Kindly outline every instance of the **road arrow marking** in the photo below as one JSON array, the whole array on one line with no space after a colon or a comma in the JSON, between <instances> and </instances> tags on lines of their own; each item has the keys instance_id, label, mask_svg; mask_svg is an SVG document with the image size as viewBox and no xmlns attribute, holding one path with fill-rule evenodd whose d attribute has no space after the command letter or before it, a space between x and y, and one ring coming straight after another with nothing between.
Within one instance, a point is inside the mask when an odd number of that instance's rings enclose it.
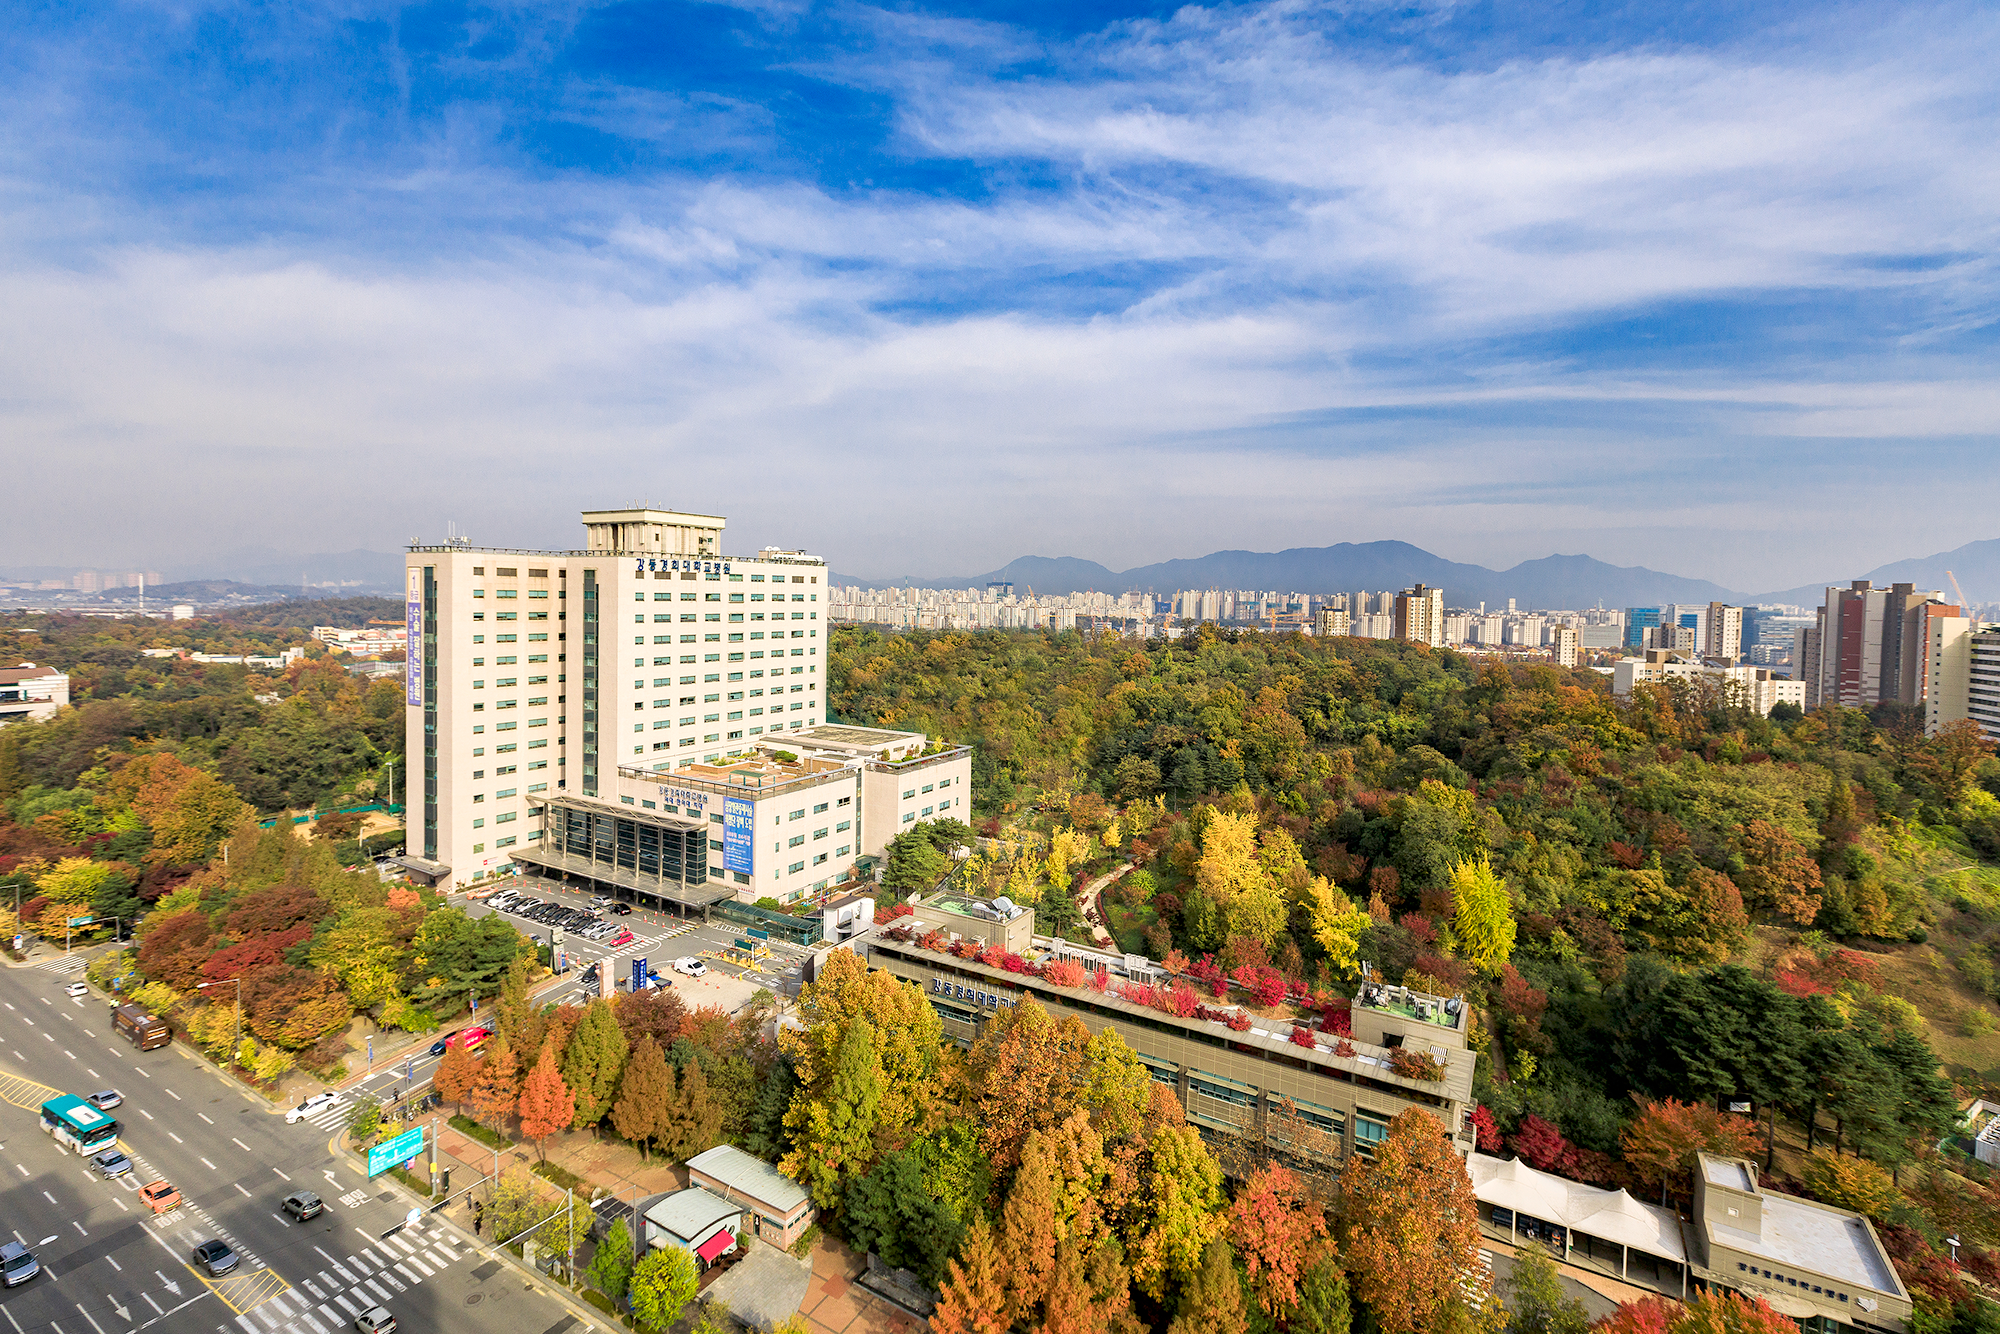
<instances>
[{"instance_id":1,"label":"road arrow marking","mask_svg":"<svg viewBox=\"0 0 2000 1334\"><path fill-rule=\"evenodd\" d=\"M130 1309L124 1306L118 1305L112 1295L107 1293L107 1299L111 1304L113 1310L116 1311L121 1320L130 1320Z\"/></svg>"}]
</instances>

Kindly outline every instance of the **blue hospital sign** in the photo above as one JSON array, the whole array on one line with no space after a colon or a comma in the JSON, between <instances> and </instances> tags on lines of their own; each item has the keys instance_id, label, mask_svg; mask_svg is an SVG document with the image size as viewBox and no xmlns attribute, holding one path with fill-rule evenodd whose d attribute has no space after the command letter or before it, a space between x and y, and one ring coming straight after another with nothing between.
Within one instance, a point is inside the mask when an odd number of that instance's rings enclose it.
<instances>
[{"instance_id":1,"label":"blue hospital sign","mask_svg":"<svg viewBox=\"0 0 2000 1334\"><path fill-rule=\"evenodd\" d=\"M753 802L742 798L724 797L724 864L728 870L748 874L754 873L753 841L755 835Z\"/></svg>"}]
</instances>

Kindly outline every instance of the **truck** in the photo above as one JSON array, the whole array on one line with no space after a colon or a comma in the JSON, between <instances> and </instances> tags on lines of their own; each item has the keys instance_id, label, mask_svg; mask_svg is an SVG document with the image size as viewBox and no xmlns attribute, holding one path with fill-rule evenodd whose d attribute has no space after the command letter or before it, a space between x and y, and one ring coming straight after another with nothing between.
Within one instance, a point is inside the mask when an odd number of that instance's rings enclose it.
<instances>
[{"instance_id":1,"label":"truck","mask_svg":"<svg viewBox=\"0 0 2000 1334\"><path fill-rule=\"evenodd\" d=\"M168 1045L171 1040L171 1030L166 1022L134 1004L116 1006L113 1012L113 1026L115 1031L129 1040L142 1052Z\"/></svg>"}]
</instances>

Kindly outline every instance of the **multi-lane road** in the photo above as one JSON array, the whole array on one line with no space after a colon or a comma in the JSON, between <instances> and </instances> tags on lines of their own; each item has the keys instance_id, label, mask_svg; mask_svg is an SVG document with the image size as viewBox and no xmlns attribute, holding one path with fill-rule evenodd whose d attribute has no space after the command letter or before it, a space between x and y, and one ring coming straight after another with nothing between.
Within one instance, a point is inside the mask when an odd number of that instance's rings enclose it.
<instances>
[{"instance_id":1,"label":"multi-lane road","mask_svg":"<svg viewBox=\"0 0 2000 1334\"><path fill-rule=\"evenodd\" d=\"M143 1329L250 1334L335 1334L371 1308L387 1307L404 1330L557 1334L583 1324L541 1286L432 1217L403 1228L409 1203L329 1151L339 1113L294 1124L175 1046L142 1053L112 1032L106 1000L63 994L76 975L42 967L0 970L0 1081L12 1098L0 1110L0 1240L17 1239L34 1250L44 1272L0 1296L0 1334L124 1334ZM41 1129L33 1095L21 1079L80 1095L111 1088L122 1094L120 1142L136 1163L133 1173L106 1181L87 1159L65 1152ZM203 1240L224 1239L240 1257L236 1271L219 1280L197 1273L190 1254ZM156 1218L138 1199L139 1186L164 1176L186 1197L182 1208ZM286 1215L280 1201L296 1190L312 1190L325 1201L325 1213L302 1223Z\"/></svg>"}]
</instances>

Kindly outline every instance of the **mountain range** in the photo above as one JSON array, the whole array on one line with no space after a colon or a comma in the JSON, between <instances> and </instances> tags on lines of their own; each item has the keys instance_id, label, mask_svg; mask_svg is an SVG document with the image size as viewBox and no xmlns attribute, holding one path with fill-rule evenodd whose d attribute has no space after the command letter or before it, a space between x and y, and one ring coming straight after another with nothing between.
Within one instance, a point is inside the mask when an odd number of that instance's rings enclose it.
<instances>
[{"instance_id":1,"label":"mountain range","mask_svg":"<svg viewBox=\"0 0 2000 1334\"><path fill-rule=\"evenodd\" d=\"M1822 581L1779 590L1749 592L1643 567L1618 566L1584 555L1551 555L1502 570L1452 561L1403 541L1381 541L1264 552L1229 550L1115 571L1094 561L1075 557L1023 556L994 571L970 576L928 575L882 580L829 572L829 582L870 588L909 587L980 589L995 581L1046 594L1151 590L1162 595L1185 588L1265 589L1316 594L1397 589L1420 582L1443 589L1448 606L1503 605L1511 596L1523 607L1568 608L1709 602L1818 604L1826 586L1865 577L1880 585L1904 580L1951 595L1950 570L1973 602L2000 602L2000 539L1989 539L1925 557L1901 560L1866 571L1829 571ZM315 594L396 591L401 585L402 554L364 550L291 556L261 548L173 570L167 576L177 581L222 579L297 589L300 574L312 583L343 582L349 587L314 589Z\"/></svg>"},{"instance_id":2,"label":"mountain range","mask_svg":"<svg viewBox=\"0 0 2000 1334\"><path fill-rule=\"evenodd\" d=\"M1865 577L1881 585L1906 580L1950 593L1946 570L1955 571L1970 600L2000 602L2000 538L1973 542L1949 552L1891 563L1866 572L1834 574L1819 583L1760 593L1732 590L1712 582L1638 567L1616 566L1585 555L1552 555L1500 570L1448 560L1406 542L1387 541L1291 549L1279 552L1221 551L1200 558L1172 560L1117 572L1093 561L1072 557L1023 556L990 573L961 578L931 577L873 580L830 573L828 582L876 588L906 586L971 590L998 581L1048 594L1201 588L1263 589L1312 593L1397 589L1421 582L1444 590L1447 605L1503 605L1511 596L1523 607L1568 608L1708 602L1818 604L1826 586Z\"/></svg>"}]
</instances>

